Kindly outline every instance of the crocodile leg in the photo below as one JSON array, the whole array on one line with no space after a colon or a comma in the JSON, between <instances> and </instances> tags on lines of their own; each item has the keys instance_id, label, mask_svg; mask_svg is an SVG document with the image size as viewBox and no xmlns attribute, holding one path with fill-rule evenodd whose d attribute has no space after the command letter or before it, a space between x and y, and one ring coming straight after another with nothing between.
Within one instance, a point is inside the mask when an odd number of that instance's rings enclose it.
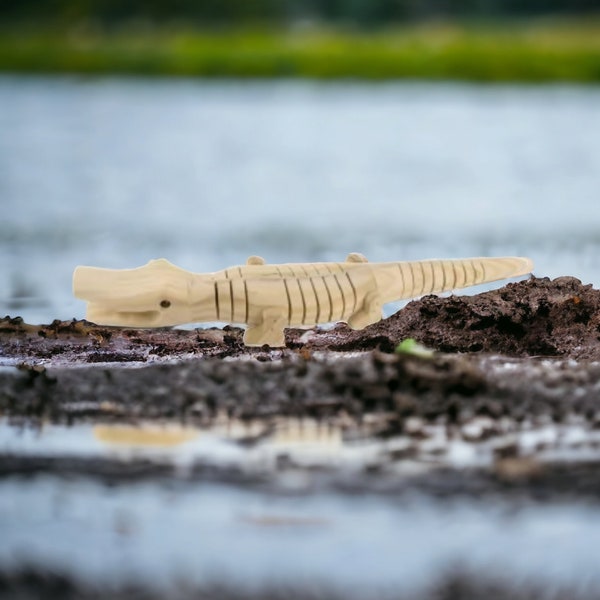
<instances>
[{"instance_id":1,"label":"crocodile leg","mask_svg":"<svg viewBox=\"0 0 600 600\"><path fill-rule=\"evenodd\" d=\"M259 347L266 344L273 347L280 347L285 346L284 328L287 323L287 317L279 308L268 308L262 311L262 320L257 323L249 324L244 334L244 345L249 346Z\"/></svg>"},{"instance_id":2,"label":"crocodile leg","mask_svg":"<svg viewBox=\"0 0 600 600\"><path fill-rule=\"evenodd\" d=\"M363 254L354 252L347 255L346 262L357 263L366 263L369 261L368 260Z\"/></svg>"},{"instance_id":3,"label":"crocodile leg","mask_svg":"<svg viewBox=\"0 0 600 600\"><path fill-rule=\"evenodd\" d=\"M366 293L362 304L360 308L352 314L348 320L348 325L353 329L361 329L382 319L382 303L380 295L377 290L373 290Z\"/></svg>"}]
</instances>

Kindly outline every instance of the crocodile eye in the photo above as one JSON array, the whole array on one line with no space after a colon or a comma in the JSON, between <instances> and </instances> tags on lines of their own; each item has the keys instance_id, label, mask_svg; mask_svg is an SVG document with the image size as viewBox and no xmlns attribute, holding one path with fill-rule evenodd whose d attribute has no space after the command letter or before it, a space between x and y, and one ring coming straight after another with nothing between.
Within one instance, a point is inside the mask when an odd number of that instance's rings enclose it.
<instances>
[{"instance_id":1,"label":"crocodile eye","mask_svg":"<svg viewBox=\"0 0 600 600\"><path fill-rule=\"evenodd\" d=\"M171 306L171 302L170 301L165 299L160 302L160 306L163 308L168 308Z\"/></svg>"}]
</instances>

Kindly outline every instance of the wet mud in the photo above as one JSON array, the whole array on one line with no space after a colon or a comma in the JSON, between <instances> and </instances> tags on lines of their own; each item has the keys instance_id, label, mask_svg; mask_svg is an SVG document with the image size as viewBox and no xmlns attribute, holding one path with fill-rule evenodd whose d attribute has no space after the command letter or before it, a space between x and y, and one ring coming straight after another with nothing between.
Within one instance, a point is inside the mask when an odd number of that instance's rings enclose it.
<instances>
[{"instance_id":1,"label":"wet mud","mask_svg":"<svg viewBox=\"0 0 600 600\"><path fill-rule=\"evenodd\" d=\"M507 417L516 423L535 420L559 423L578 418L593 427L600 426L600 364L538 360L498 362L498 358L440 354L428 358L376 352L345 358L290 358L270 362L209 359L128 369L113 367L50 368L25 366L0 372L0 410L6 417L38 419L59 423L72 423L79 419L101 419L105 421L173 420L199 426L210 426L218 417L248 422L283 417L309 418L359 427L369 415L369 434L379 436L403 433L406 419L415 418L424 423L460 424L473 417L480 416L499 421Z\"/></svg>"}]
</instances>

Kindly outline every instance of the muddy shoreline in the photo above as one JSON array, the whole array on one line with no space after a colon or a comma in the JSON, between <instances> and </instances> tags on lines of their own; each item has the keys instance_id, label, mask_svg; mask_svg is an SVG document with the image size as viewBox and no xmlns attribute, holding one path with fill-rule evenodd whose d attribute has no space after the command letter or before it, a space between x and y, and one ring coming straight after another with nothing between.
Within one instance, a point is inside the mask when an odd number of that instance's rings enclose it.
<instances>
[{"instance_id":1,"label":"muddy shoreline","mask_svg":"<svg viewBox=\"0 0 600 600\"><path fill-rule=\"evenodd\" d=\"M245 349L239 329L131 331L97 326L83 321L57 322L39 327L8 317L0 321L1 362L8 366L0 371L0 413L11 426L40 427L47 423L74 425L79 423L140 425L173 423L206 431L225 424L241 424L246 430L230 440L239 447L252 448L273 437L285 420L308 421L340 432L342 440L403 440L404 446L341 481L334 472L310 480L318 487L402 491L408 487L437 495L525 494L561 498L567 489L595 501L600 498L600 478L595 468L600 459L600 292L572 278L562 277L554 281L533 278L473 297L427 297L413 302L393 316L359 332L340 324L330 330L288 331L286 349ZM99 479L119 480L172 476L172 465L131 461L114 465L101 458L94 463L76 457L4 456L0 459L0 477L46 472L95 473ZM433 438L441 438L439 454L460 442L487 453L485 468L457 470L444 460L421 478L386 477L390 465L433 461L428 449ZM193 479L211 478L238 485L264 484L265 475L200 462L187 474ZM437 352L425 357L393 352L398 342L410 336ZM572 455L579 467L570 472L552 454L573 452L573 445L586 462ZM266 477L272 490L277 490L277 477L272 470ZM290 457L274 471L297 468ZM534 434L542 440L529 447L521 441ZM544 441L543 431L554 431L552 442ZM580 441L571 442L574 430Z\"/></svg>"},{"instance_id":2,"label":"muddy shoreline","mask_svg":"<svg viewBox=\"0 0 600 600\"><path fill-rule=\"evenodd\" d=\"M600 292L572 277L562 277L552 280L532 277L525 281L509 284L499 289L474 296L427 296L412 302L392 316L362 330L354 331L342 323L330 329L286 330L286 348L279 350L244 348L241 328L227 326L222 329L173 330L169 329L137 330L96 326L83 320L55 321L48 325L28 325L18 317L0 318L0 364L20 362L56 366L105 363L149 363L171 360L216 357L220 358L248 356L264 362L300 353L305 358L318 351L361 352L377 349L390 353L402 339L412 338L437 351L449 353L490 353L513 357L537 356L600 360Z\"/></svg>"},{"instance_id":3,"label":"muddy shoreline","mask_svg":"<svg viewBox=\"0 0 600 600\"><path fill-rule=\"evenodd\" d=\"M403 432L406 418L457 425L475 416L516 421L548 419L557 424L576 417L593 426L600 425L600 292L572 278L562 277L553 281L533 278L473 297L428 297L412 302L393 316L358 332L341 323L329 330L287 330L287 348L244 348L238 328L198 330L127 330L96 326L85 321L54 322L41 327L24 323L18 318L0 318L0 410L5 417L70 422L81 418L128 421L170 419L207 427L219 416L247 421L285 416L362 423L366 414L379 415L370 435L385 436ZM427 357L394 353L397 343L411 337L436 352Z\"/></svg>"}]
</instances>

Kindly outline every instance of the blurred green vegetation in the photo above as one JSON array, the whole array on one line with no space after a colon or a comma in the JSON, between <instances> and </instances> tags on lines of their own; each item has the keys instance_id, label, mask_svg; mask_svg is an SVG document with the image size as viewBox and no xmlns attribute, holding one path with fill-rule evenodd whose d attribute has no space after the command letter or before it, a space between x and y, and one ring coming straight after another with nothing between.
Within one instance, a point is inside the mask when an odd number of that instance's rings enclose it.
<instances>
[{"instance_id":1,"label":"blurred green vegetation","mask_svg":"<svg viewBox=\"0 0 600 600\"><path fill-rule=\"evenodd\" d=\"M557 81L600 82L600 18L554 22L532 21L497 24L430 24L399 26L386 30L298 29L277 30L238 29L210 32L181 26L104 28L85 26L63 30L27 26L0 29L0 70L7 72L23 72L163 75L217 77L301 77L321 79L342 78L381 80L400 78L451 79L497 82L512 81L534 82Z\"/></svg>"},{"instance_id":2,"label":"blurred green vegetation","mask_svg":"<svg viewBox=\"0 0 600 600\"><path fill-rule=\"evenodd\" d=\"M332 25L349 25L365 28L419 20L494 19L512 17L587 15L600 12L600 0L1 0L0 5L0 22L18 22L54 24L75 24L85 21L105 25L111 25L128 21L141 20L154 25L177 21L200 27L220 25L230 27L260 23L270 26L285 26L305 20Z\"/></svg>"},{"instance_id":3,"label":"blurred green vegetation","mask_svg":"<svg viewBox=\"0 0 600 600\"><path fill-rule=\"evenodd\" d=\"M95 74L179 75L213 77L268 77L349 78L380 80L400 78L454 79L478 81L559 81L600 82L600 0L1 0L0 5L0 70L18 72L65 72Z\"/></svg>"}]
</instances>

